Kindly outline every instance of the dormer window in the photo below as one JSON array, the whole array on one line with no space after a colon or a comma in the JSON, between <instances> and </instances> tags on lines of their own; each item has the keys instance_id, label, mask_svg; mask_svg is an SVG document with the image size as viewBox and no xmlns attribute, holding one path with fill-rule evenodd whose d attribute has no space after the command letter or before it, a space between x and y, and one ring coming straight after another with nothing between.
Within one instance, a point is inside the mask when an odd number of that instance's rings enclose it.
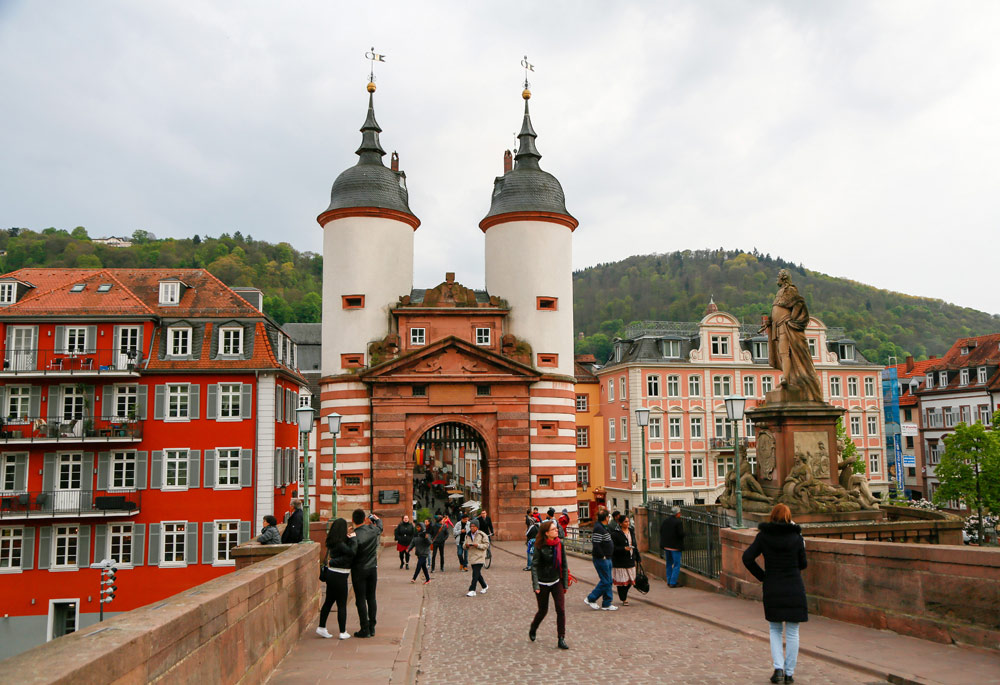
<instances>
[{"instance_id":1,"label":"dormer window","mask_svg":"<svg viewBox=\"0 0 1000 685\"><path fill-rule=\"evenodd\" d=\"M108 293L111 289L113 284L108 283L104 283L99 285L97 289L97 293Z\"/></svg>"},{"instance_id":2,"label":"dormer window","mask_svg":"<svg viewBox=\"0 0 1000 685\"><path fill-rule=\"evenodd\" d=\"M162 281L159 285L159 305L175 305L179 303L181 290L181 283L178 281Z\"/></svg>"},{"instance_id":3,"label":"dormer window","mask_svg":"<svg viewBox=\"0 0 1000 685\"><path fill-rule=\"evenodd\" d=\"M16 300L16 283L10 282L0 283L0 305L5 305L14 303Z\"/></svg>"},{"instance_id":4,"label":"dormer window","mask_svg":"<svg viewBox=\"0 0 1000 685\"><path fill-rule=\"evenodd\" d=\"M753 355L755 359L768 359L769 355L768 342L764 341L762 342L754 342L752 346L753 348Z\"/></svg>"},{"instance_id":5,"label":"dormer window","mask_svg":"<svg viewBox=\"0 0 1000 685\"><path fill-rule=\"evenodd\" d=\"M934 386L934 378L933 373L927 373L925 380L925 389L932 389Z\"/></svg>"},{"instance_id":6,"label":"dormer window","mask_svg":"<svg viewBox=\"0 0 1000 685\"><path fill-rule=\"evenodd\" d=\"M711 351L713 356L729 356L729 336L723 336L713 335L711 338Z\"/></svg>"},{"instance_id":7,"label":"dormer window","mask_svg":"<svg viewBox=\"0 0 1000 685\"><path fill-rule=\"evenodd\" d=\"M841 343L838 347L838 355L841 361L855 361L855 345L848 343Z\"/></svg>"},{"instance_id":8,"label":"dormer window","mask_svg":"<svg viewBox=\"0 0 1000 685\"><path fill-rule=\"evenodd\" d=\"M960 385L964 386L969 384L969 368L964 368L960 370Z\"/></svg>"},{"instance_id":9,"label":"dormer window","mask_svg":"<svg viewBox=\"0 0 1000 685\"><path fill-rule=\"evenodd\" d=\"M172 327L168 329L167 342L167 351L169 356L176 357L188 357L191 353L191 341L192 329L189 327Z\"/></svg>"},{"instance_id":10,"label":"dormer window","mask_svg":"<svg viewBox=\"0 0 1000 685\"><path fill-rule=\"evenodd\" d=\"M85 289L85 284L75 284L71 287L70 292L73 293L79 293L84 291Z\"/></svg>"},{"instance_id":11,"label":"dormer window","mask_svg":"<svg viewBox=\"0 0 1000 685\"><path fill-rule=\"evenodd\" d=\"M811 358L818 358L818 352L816 339L811 337L807 339L808 346Z\"/></svg>"},{"instance_id":12,"label":"dormer window","mask_svg":"<svg viewBox=\"0 0 1000 685\"><path fill-rule=\"evenodd\" d=\"M221 328L220 354L227 356L236 356L242 354L243 331L242 327Z\"/></svg>"},{"instance_id":13,"label":"dormer window","mask_svg":"<svg viewBox=\"0 0 1000 685\"><path fill-rule=\"evenodd\" d=\"M938 383L940 387L944 387L948 385L948 375L946 371L939 372Z\"/></svg>"},{"instance_id":14,"label":"dormer window","mask_svg":"<svg viewBox=\"0 0 1000 685\"><path fill-rule=\"evenodd\" d=\"M969 349L971 349L967 346L963 346L960 350L960 354L964 356L969 354Z\"/></svg>"},{"instance_id":15,"label":"dormer window","mask_svg":"<svg viewBox=\"0 0 1000 685\"><path fill-rule=\"evenodd\" d=\"M987 367L983 366L977 368L977 379L980 384L985 384L987 381Z\"/></svg>"},{"instance_id":16,"label":"dormer window","mask_svg":"<svg viewBox=\"0 0 1000 685\"><path fill-rule=\"evenodd\" d=\"M680 340L662 340L660 341L662 356L665 358L680 358Z\"/></svg>"}]
</instances>

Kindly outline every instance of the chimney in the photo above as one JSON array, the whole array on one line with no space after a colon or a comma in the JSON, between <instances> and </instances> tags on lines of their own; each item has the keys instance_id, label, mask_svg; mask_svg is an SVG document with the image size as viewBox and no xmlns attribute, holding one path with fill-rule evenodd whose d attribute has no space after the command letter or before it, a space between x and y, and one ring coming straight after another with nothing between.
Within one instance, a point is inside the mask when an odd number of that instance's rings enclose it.
<instances>
[{"instance_id":1,"label":"chimney","mask_svg":"<svg viewBox=\"0 0 1000 685\"><path fill-rule=\"evenodd\" d=\"M907 356L905 363L905 367L906 373L911 373L914 369L914 360L912 356Z\"/></svg>"},{"instance_id":2,"label":"chimney","mask_svg":"<svg viewBox=\"0 0 1000 685\"><path fill-rule=\"evenodd\" d=\"M510 150L506 150L504 154L503 167L505 174L511 171L513 167L513 158L512 154Z\"/></svg>"},{"instance_id":3,"label":"chimney","mask_svg":"<svg viewBox=\"0 0 1000 685\"><path fill-rule=\"evenodd\" d=\"M391 170L395 172L399 172L399 158L398 154L395 150L391 156Z\"/></svg>"},{"instance_id":4,"label":"chimney","mask_svg":"<svg viewBox=\"0 0 1000 685\"><path fill-rule=\"evenodd\" d=\"M936 355L929 355L928 359L933 360L938 358L938 356Z\"/></svg>"}]
</instances>

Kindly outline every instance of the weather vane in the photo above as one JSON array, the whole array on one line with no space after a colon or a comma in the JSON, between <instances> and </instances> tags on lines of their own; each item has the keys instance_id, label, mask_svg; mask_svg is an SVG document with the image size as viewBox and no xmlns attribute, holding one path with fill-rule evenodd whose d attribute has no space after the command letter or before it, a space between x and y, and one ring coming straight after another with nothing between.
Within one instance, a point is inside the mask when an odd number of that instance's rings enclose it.
<instances>
[{"instance_id":1,"label":"weather vane","mask_svg":"<svg viewBox=\"0 0 1000 685\"><path fill-rule=\"evenodd\" d=\"M521 64L525 71L525 80L524 84L525 90L529 90L530 86L528 79L528 71L534 72L534 65L528 62L527 56L525 55L521 62Z\"/></svg>"},{"instance_id":2,"label":"weather vane","mask_svg":"<svg viewBox=\"0 0 1000 685\"><path fill-rule=\"evenodd\" d=\"M385 63L385 55L376 53L373 45L370 50L364 54L367 59L371 61L370 79L370 83L374 84L375 80L374 73L374 64L376 61Z\"/></svg>"}]
</instances>

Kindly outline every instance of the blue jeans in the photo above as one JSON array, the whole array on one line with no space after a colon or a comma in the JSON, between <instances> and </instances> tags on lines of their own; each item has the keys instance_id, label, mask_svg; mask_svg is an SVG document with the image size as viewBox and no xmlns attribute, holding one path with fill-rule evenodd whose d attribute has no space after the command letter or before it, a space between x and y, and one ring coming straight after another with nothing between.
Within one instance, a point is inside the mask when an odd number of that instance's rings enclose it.
<instances>
[{"instance_id":1,"label":"blue jeans","mask_svg":"<svg viewBox=\"0 0 1000 685\"><path fill-rule=\"evenodd\" d=\"M587 601L594 604L598 598L603 597L602 607L606 607L612 605L612 562L610 558L604 559L594 559L593 564L599 576L599 582L587 597Z\"/></svg>"},{"instance_id":2,"label":"blue jeans","mask_svg":"<svg viewBox=\"0 0 1000 685\"><path fill-rule=\"evenodd\" d=\"M785 675L790 676L794 674L799 646L799 623L793 622L769 622L770 630L770 644L774 669L782 669ZM783 655L782 642L782 630L784 624L786 646Z\"/></svg>"},{"instance_id":3,"label":"blue jeans","mask_svg":"<svg viewBox=\"0 0 1000 685\"><path fill-rule=\"evenodd\" d=\"M468 550L461 546L462 545L457 545L457 554L459 563L462 568L468 566Z\"/></svg>"},{"instance_id":4,"label":"blue jeans","mask_svg":"<svg viewBox=\"0 0 1000 685\"><path fill-rule=\"evenodd\" d=\"M682 551L664 549L666 568L666 579L669 585L676 585L678 581L681 565L681 561Z\"/></svg>"},{"instance_id":5,"label":"blue jeans","mask_svg":"<svg viewBox=\"0 0 1000 685\"><path fill-rule=\"evenodd\" d=\"M534 540L529 540L526 544L526 555L527 561L526 566L530 568L532 564L532 561L534 549Z\"/></svg>"}]
</instances>

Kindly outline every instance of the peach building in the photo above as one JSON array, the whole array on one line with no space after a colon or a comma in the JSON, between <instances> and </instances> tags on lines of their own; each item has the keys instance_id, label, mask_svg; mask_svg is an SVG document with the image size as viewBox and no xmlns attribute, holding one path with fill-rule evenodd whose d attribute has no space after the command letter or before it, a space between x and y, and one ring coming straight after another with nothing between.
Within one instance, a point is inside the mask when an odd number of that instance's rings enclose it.
<instances>
[{"instance_id":1,"label":"peach building","mask_svg":"<svg viewBox=\"0 0 1000 685\"><path fill-rule=\"evenodd\" d=\"M748 398L747 409L756 406L780 381L780 373L768 366L768 341L757 325L742 324L734 317L719 310L713 302L701 322L642 322L629 326L623 339L615 339L612 357L596 374L600 382L600 419L605 427L604 446L608 508L626 509L642 503L642 436L634 415L637 408L651 409L646 441L649 498L679 504L713 503L723 489L725 475L734 465L733 427L725 411L724 396L740 393ZM827 328L820 320L811 317L806 333L827 402L845 409L845 427L864 458L873 492L889 489L884 445L880 366L865 359L842 329ZM755 464L755 434L752 422L745 418L739 427L739 438L748 440L748 458Z\"/></svg>"},{"instance_id":2,"label":"peach building","mask_svg":"<svg viewBox=\"0 0 1000 685\"><path fill-rule=\"evenodd\" d=\"M593 370L596 365L596 360L593 355L576 355L576 469L577 509L581 523L592 520L596 514L597 506L605 503L606 495L605 485L604 432L604 423L600 415L600 382Z\"/></svg>"}]
</instances>

